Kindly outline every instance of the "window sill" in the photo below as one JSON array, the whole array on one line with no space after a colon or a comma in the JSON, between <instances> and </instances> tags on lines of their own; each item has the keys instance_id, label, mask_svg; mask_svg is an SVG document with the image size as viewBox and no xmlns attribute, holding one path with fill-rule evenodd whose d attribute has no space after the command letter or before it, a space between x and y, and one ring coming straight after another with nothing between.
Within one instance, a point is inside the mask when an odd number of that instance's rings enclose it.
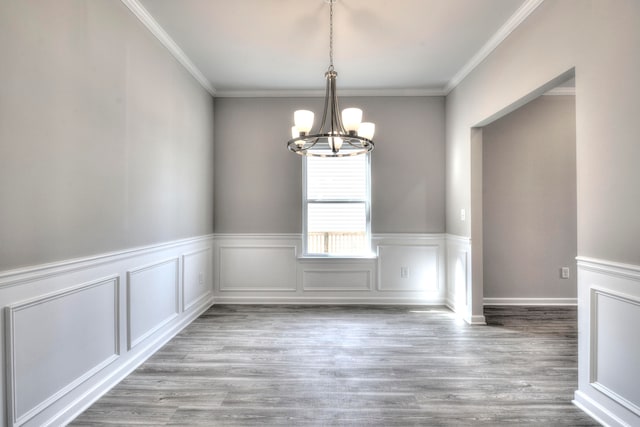
<instances>
[{"instance_id":1,"label":"window sill","mask_svg":"<svg viewBox=\"0 0 640 427\"><path fill-rule=\"evenodd\" d=\"M370 261L377 260L378 256L374 253L366 255L315 255L303 255L296 258L300 261L343 261L351 262L366 261Z\"/></svg>"}]
</instances>

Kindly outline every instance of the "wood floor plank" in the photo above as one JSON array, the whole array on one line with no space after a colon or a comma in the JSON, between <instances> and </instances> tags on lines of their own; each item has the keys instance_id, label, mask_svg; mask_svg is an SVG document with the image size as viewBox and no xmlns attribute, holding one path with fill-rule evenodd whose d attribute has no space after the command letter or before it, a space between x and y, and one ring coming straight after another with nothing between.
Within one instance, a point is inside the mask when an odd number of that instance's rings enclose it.
<instances>
[{"instance_id":1,"label":"wood floor plank","mask_svg":"<svg viewBox=\"0 0 640 427\"><path fill-rule=\"evenodd\" d=\"M254 425L319 426L497 426L597 426L595 422L570 403L577 385L577 337L575 308L557 307L486 307L487 326L468 326L443 307L357 306L286 306L216 305L201 316L122 382L78 417L72 426L143 425L250 426Z\"/></svg>"}]
</instances>

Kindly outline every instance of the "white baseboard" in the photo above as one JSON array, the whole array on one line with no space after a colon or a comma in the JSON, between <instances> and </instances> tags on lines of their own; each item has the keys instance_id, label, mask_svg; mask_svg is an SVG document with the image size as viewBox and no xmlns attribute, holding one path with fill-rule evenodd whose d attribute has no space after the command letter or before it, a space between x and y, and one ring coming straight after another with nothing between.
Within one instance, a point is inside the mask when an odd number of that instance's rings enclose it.
<instances>
[{"instance_id":1,"label":"white baseboard","mask_svg":"<svg viewBox=\"0 0 640 427\"><path fill-rule=\"evenodd\" d=\"M464 321L470 325L486 325L486 319L484 315L466 315L463 317Z\"/></svg>"},{"instance_id":2,"label":"white baseboard","mask_svg":"<svg viewBox=\"0 0 640 427\"><path fill-rule=\"evenodd\" d=\"M484 298L483 303L486 306L492 305L505 306L577 306L577 298Z\"/></svg>"},{"instance_id":3,"label":"white baseboard","mask_svg":"<svg viewBox=\"0 0 640 427\"><path fill-rule=\"evenodd\" d=\"M630 425L621 420L614 414L584 393L580 391L576 391L572 403L592 418L604 426L613 427L630 427Z\"/></svg>"},{"instance_id":4,"label":"white baseboard","mask_svg":"<svg viewBox=\"0 0 640 427\"><path fill-rule=\"evenodd\" d=\"M396 305L419 306L445 306L445 301L440 299L421 300L414 298L374 298L352 297L320 298L322 297L259 297L254 296L244 297L232 297L218 296L215 301L215 305L227 304L231 305L235 304L256 305Z\"/></svg>"}]
</instances>

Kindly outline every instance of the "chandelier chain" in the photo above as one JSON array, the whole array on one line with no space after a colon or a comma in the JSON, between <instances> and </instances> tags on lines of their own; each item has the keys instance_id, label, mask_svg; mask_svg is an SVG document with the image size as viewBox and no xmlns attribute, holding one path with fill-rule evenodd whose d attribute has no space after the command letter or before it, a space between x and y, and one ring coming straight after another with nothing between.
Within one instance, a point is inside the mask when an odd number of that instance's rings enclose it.
<instances>
[{"instance_id":1,"label":"chandelier chain","mask_svg":"<svg viewBox=\"0 0 640 427\"><path fill-rule=\"evenodd\" d=\"M329 2L330 8L330 28L329 49L329 55L330 63L329 70L332 71L334 70L333 57L333 5L334 1L330 0Z\"/></svg>"}]
</instances>

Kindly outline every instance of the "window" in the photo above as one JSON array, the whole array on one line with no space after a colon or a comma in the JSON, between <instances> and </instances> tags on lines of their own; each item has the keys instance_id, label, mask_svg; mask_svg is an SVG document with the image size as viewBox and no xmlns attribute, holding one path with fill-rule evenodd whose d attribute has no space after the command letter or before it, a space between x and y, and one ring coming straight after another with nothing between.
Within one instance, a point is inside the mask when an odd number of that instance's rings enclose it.
<instances>
[{"instance_id":1,"label":"window","mask_svg":"<svg viewBox=\"0 0 640 427\"><path fill-rule=\"evenodd\" d=\"M306 255L349 256L365 256L370 254L370 159L368 154L364 155L337 158L305 157L303 169L304 182L303 189L305 249Z\"/></svg>"}]
</instances>

